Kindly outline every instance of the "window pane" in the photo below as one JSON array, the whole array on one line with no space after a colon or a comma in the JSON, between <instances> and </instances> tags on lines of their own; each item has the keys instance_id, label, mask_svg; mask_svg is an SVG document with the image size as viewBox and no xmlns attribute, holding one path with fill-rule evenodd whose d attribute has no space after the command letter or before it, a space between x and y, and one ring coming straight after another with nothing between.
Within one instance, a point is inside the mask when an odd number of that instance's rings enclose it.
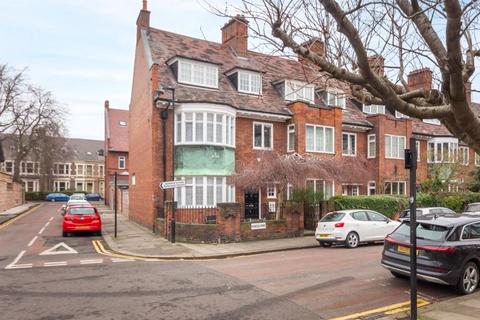
<instances>
[{"instance_id":1,"label":"window pane","mask_svg":"<svg viewBox=\"0 0 480 320\"><path fill-rule=\"evenodd\" d=\"M325 128L325 137L326 135L325 142L325 151L328 152L333 152L334 148L333 129L331 128Z\"/></svg>"},{"instance_id":2,"label":"window pane","mask_svg":"<svg viewBox=\"0 0 480 320\"><path fill-rule=\"evenodd\" d=\"M325 150L324 137L324 128L322 127L315 127L315 132L316 150L314 151L323 151Z\"/></svg>"},{"instance_id":3,"label":"window pane","mask_svg":"<svg viewBox=\"0 0 480 320\"><path fill-rule=\"evenodd\" d=\"M185 141L188 142L192 142L193 140L193 113L189 112L185 113Z\"/></svg>"},{"instance_id":4,"label":"window pane","mask_svg":"<svg viewBox=\"0 0 480 320\"><path fill-rule=\"evenodd\" d=\"M331 106L335 106L336 104L336 98L335 94L331 93L328 93L328 105Z\"/></svg>"},{"instance_id":5,"label":"window pane","mask_svg":"<svg viewBox=\"0 0 480 320\"><path fill-rule=\"evenodd\" d=\"M257 74L251 74L251 92L257 93L260 94L261 90L260 91L261 85L261 75Z\"/></svg>"},{"instance_id":6,"label":"window pane","mask_svg":"<svg viewBox=\"0 0 480 320\"><path fill-rule=\"evenodd\" d=\"M249 82L249 78L248 74L243 72L239 72L239 90L242 91L249 92L250 90Z\"/></svg>"},{"instance_id":7,"label":"window pane","mask_svg":"<svg viewBox=\"0 0 480 320\"><path fill-rule=\"evenodd\" d=\"M342 146L343 154L348 154L349 152L348 143L349 145L349 136L347 134L343 134L342 137Z\"/></svg>"},{"instance_id":8,"label":"window pane","mask_svg":"<svg viewBox=\"0 0 480 320\"><path fill-rule=\"evenodd\" d=\"M211 113L207 113L207 142L213 142L214 140L214 114Z\"/></svg>"},{"instance_id":9,"label":"window pane","mask_svg":"<svg viewBox=\"0 0 480 320\"><path fill-rule=\"evenodd\" d=\"M186 179L185 194L185 203L187 206L191 206L193 203L193 182L192 178L188 178Z\"/></svg>"},{"instance_id":10,"label":"window pane","mask_svg":"<svg viewBox=\"0 0 480 320\"><path fill-rule=\"evenodd\" d=\"M207 199L207 203L205 203L209 206L213 206L214 204L214 177L207 177L207 193L206 197Z\"/></svg>"},{"instance_id":11,"label":"window pane","mask_svg":"<svg viewBox=\"0 0 480 320\"><path fill-rule=\"evenodd\" d=\"M307 151L314 151L314 127L312 126L306 126L306 147Z\"/></svg>"},{"instance_id":12,"label":"window pane","mask_svg":"<svg viewBox=\"0 0 480 320\"><path fill-rule=\"evenodd\" d=\"M195 141L198 142L202 142L203 140L203 113L195 113Z\"/></svg>"},{"instance_id":13,"label":"window pane","mask_svg":"<svg viewBox=\"0 0 480 320\"><path fill-rule=\"evenodd\" d=\"M264 125L264 146L265 148L269 148L273 147L271 145L272 132L271 134L272 128L270 125Z\"/></svg>"},{"instance_id":14,"label":"window pane","mask_svg":"<svg viewBox=\"0 0 480 320\"><path fill-rule=\"evenodd\" d=\"M177 120L176 123L176 141L179 142L180 142L182 137L181 122L181 117L182 117L181 113L180 113L176 115Z\"/></svg>"},{"instance_id":15,"label":"window pane","mask_svg":"<svg viewBox=\"0 0 480 320\"><path fill-rule=\"evenodd\" d=\"M194 64L193 67L193 82L197 84L201 84L205 83L204 78L204 66L199 64Z\"/></svg>"},{"instance_id":16,"label":"window pane","mask_svg":"<svg viewBox=\"0 0 480 320\"><path fill-rule=\"evenodd\" d=\"M218 85L218 81L217 68L215 67L206 67L206 84L209 86L213 86L217 87Z\"/></svg>"},{"instance_id":17,"label":"window pane","mask_svg":"<svg viewBox=\"0 0 480 320\"><path fill-rule=\"evenodd\" d=\"M216 142L219 143L223 143L223 126L224 128L223 119L223 115L217 114L216 117Z\"/></svg>"},{"instance_id":18,"label":"window pane","mask_svg":"<svg viewBox=\"0 0 480 320\"><path fill-rule=\"evenodd\" d=\"M226 201L223 199L222 182L223 178L219 177L216 177L216 203L221 203Z\"/></svg>"},{"instance_id":19,"label":"window pane","mask_svg":"<svg viewBox=\"0 0 480 320\"><path fill-rule=\"evenodd\" d=\"M258 124L255 124L254 127L254 146L257 147L262 147L262 125Z\"/></svg>"},{"instance_id":20,"label":"window pane","mask_svg":"<svg viewBox=\"0 0 480 320\"><path fill-rule=\"evenodd\" d=\"M191 78L192 68L192 64L187 62L181 61L179 62L180 68L179 77L179 81L184 82L192 82L192 76Z\"/></svg>"},{"instance_id":21,"label":"window pane","mask_svg":"<svg viewBox=\"0 0 480 320\"><path fill-rule=\"evenodd\" d=\"M195 204L198 206L202 206L203 204L203 179L202 177L198 177L196 178L195 189L195 197L196 199Z\"/></svg>"}]
</instances>

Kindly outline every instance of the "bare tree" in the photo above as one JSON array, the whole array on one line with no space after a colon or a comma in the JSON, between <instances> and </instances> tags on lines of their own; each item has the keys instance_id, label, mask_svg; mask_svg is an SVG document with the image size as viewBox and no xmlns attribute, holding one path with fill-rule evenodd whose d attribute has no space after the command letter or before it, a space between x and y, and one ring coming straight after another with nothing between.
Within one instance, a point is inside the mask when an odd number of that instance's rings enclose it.
<instances>
[{"instance_id":1,"label":"bare tree","mask_svg":"<svg viewBox=\"0 0 480 320\"><path fill-rule=\"evenodd\" d=\"M25 86L23 72L24 71L16 72L5 65L0 64L0 134L6 132L13 126L14 122L14 116L13 109L15 104L25 90Z\"/></svg>"},{"instance_id":2,"label":"bare tree","mask_svg":"<svg viewBox=\"0 0 480 320\"><path fill-rule=\"evenodd\" d=\"M283 53L294 54L309 61L313 68L328 77L341 81L349 86L350 94L367 104L381 104L406 115L420 119L439 119L452 134L480 153L480 121L469 98L471 82L477 73L475 63L480 54L479 32L480 22L480 3L475 0L468 1L458 0L312 0L241 0L238 8L231 5L224 10L209 7L215 13L225 15L241 14L254 23L249 25L255 37L266 40L270 46ZM428 66L434 71L434 88L409 88L405 76L406 71ZM386 74L376 71L369 62L369 56L382 56L388 64L385 68ZM326 43L326 50L324 54L311 50L308 44L312 38L320 38Z\"/></svg>"}]
</instances>

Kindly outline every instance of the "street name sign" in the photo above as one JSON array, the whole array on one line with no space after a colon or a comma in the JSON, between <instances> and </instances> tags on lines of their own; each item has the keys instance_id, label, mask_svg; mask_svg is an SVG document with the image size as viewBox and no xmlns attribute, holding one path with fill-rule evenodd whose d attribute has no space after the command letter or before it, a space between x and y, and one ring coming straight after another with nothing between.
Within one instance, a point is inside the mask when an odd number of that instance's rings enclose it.
<instances>
[{"instance_id":1,"label":"street name sign","mask_svg":"<svg viewBox=\"0 0 480 320\"><path fill-rule=\"evenodd\" d=\"M266 222L263 222L259 223L251 223L251 230L267 229L266 228Z\"/></svg>"},{"instance_id":2,"label":"street name sign","mask_svg":"<svg viewBox=\"0 0 480 320\"><path fill-rule=\"evenodd\" d=\"M163 189L171 189L175 188L184 187L185 185L185 180L177 180L173 181L167 181L160 183L160 188Z\"/></svg>"}]
</instances>

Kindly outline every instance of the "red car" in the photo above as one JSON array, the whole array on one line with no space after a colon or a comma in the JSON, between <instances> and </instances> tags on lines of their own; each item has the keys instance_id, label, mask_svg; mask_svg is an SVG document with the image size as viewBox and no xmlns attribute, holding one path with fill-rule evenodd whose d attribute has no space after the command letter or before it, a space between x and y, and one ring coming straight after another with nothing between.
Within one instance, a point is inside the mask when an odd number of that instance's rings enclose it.
<instances>
[{"instance_id":1,"label":"red car","mask_svg":"<svg viewBox=\"0 0 480 320\"><path fill-rule=\"evenodd\" d=\"M102 234L102 225L101 218L98 212L96 207L92 206L84 206L72 206L68 207L64 215L63 224L63 236L65 237L69 235L69 233L84 232L93 232L99 236Z\"/></svg>"}]
</instances>

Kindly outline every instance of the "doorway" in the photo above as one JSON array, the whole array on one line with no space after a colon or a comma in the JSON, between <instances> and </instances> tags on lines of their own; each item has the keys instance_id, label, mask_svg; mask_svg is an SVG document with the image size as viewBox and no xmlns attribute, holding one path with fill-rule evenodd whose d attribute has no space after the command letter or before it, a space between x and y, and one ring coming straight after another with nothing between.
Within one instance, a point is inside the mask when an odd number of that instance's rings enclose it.
<instances>
[{"instance_id":1,"label":"doorway","mask_svg":"<svg viewBox=\"0 0 480 320\"><path fill-rule=\"evenodd\" d=\"M244 196L245 212L245 219L258 219L259 217L259 194L257 190L257 192L253 192L247 191L249 192L245 192Z\"/></svg>"}]
</instances>

